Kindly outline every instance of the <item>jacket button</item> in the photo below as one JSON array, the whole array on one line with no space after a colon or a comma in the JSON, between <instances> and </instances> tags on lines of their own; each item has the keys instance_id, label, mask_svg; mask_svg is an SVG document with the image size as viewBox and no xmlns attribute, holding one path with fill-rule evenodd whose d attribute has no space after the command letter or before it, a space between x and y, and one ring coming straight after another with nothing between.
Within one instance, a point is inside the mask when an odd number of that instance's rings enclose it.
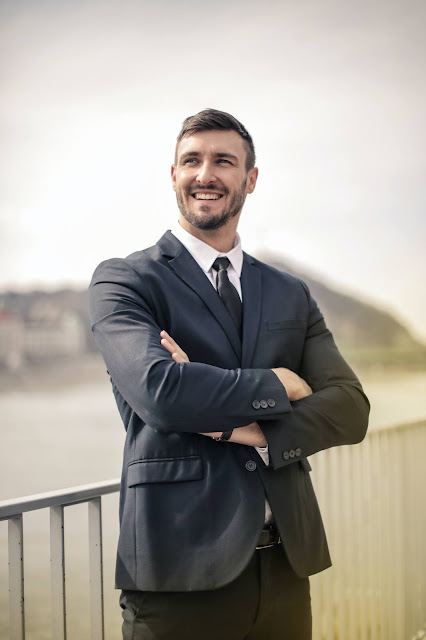
<instances>
[{"instance_id":1,"label":"jacket button","mask_svg":"<svg viewBox=\"0 0 426 640\"><path fill-rule=\"evenodd\" d=\"M254 400L252 403L252 405L254 409L258 409L260 408L260 404L259 400Z\"/></svg>"},{"instance_id":2,"label":"jacket button","mask_svg":"<svg viewBox=\"0 0 426 640\"><path fill-rule=\"evenodd\" d=\"M295 453L297 457L300 457L302 452L301 448L296 448Z\"/></svg>"},{"instance_id":3,"label":"jacket button","mask_svg":"<svg viewBox=\"0 0 426 640\"><path fill-rule=\"evenodd\" d=\"M256 470L256 465L255 461L251 460L250 460L245 463L245 467L248 471L252 471Z\"/></svg>"},{"instance_id":4,"label":"jacket button","mask_svg":"<svg viewBox=\"0 0 426 640\"><path fill-rule=\"evenodd\" d=\"M276 404L275 400L271 398L270 397L267 401L268 406L270 407L274 407Z\"/></svg>"},{"instance_id":5,"label":"jacket button","mask_svg":"<svg viewBox=\"0 0 426 640\"><path fill-rule=\"evenodd\" d=\"M268 406L268 404L266 400L262 399L260 402L260 404L261 408L266 409Z\"/></svg>"},{"instance_id":6,"label":"jacket button","mask_svg":"<svg viewBox=\"0 0 426 640\"><path fill-rule=\"evenodd\" d=\"M284 451L282 455L282 456L284 460L288 460L290 456L288 451Z\"/></svg>"},{"instance_id":7,"label":"jacket button","mask_svg":"<svg viewBox=\"0 0 426 640\"><path fill-rule=\"evenodd\" d=\"M294 458L295 456L296 455L294 450L290 450L289 453L290 458Z\"/></svg>"}]
</instances>

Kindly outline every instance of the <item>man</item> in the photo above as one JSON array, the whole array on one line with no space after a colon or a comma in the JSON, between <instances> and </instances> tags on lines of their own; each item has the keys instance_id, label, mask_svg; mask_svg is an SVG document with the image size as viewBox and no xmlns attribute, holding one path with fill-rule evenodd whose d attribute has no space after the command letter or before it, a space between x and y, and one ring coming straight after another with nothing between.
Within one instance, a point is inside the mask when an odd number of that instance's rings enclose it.
<instances>
[{"instance_id":1,"label":"man","mask_svg":"<svg viewBox=\"0 0 426 640\"><path fill-rule=\"evenodd\" d=\"M366 434L369 406L358 380L340 355L306 284L243 253L236 229L247 194L254 192L258 175L253 142L245 127L230 114L208 109L185 120L177 141L172 180L180 213L178 224L149 249L102 263L95 272L90 289L90 306L94 334L107 365L117 404L127 432L122 479L116 585L122 589L123 637L127 639L243 640L268 639L306 640L311 637L311 615L308 576L330 566L327 544L305 457L328 447L359 442Z\"/></svg>"}]
</instances>

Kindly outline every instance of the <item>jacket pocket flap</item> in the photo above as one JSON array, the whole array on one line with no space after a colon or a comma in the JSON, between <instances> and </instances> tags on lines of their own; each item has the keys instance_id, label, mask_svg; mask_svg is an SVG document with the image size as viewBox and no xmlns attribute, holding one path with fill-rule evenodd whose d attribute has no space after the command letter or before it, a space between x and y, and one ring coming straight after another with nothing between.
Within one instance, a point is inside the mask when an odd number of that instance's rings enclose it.
<instances>
[{"instance_id":1,"label":"jacket pocket flap","mask_svg":"<svg viewBox=\"0 0 426 640\"><path fill-rule=\"evenodd\" d=\"M202 461L200 456L189 456L185 457L152 459L139 460L132 462L128 465L128 472L127 483L129 487L145 483L176 482L183 481L200 480L202 477Z\"/></svg>"},{"instance_id":2,"label":"jacket pocket flap","mask_svg":"<svg viewBox=\"0 0 426 640\"><path fill-rule=\"evenodd\" d=\"M312 468L307 458L302 458L300 461L300 463L305 472L309 472L313 469Z\"/></svg>"},{"instance_id":3,"label":"jacket pocket flap","mask_svg":"<svg viewBox=\"0 0 426 640\"><path fill-rule=\"evenodd\" d=\"M303 321L296 318L291 319L276 321L266 321L268 331L271 331L283 329L305 329L306 327Z\"/></svg>"}]
</instances>

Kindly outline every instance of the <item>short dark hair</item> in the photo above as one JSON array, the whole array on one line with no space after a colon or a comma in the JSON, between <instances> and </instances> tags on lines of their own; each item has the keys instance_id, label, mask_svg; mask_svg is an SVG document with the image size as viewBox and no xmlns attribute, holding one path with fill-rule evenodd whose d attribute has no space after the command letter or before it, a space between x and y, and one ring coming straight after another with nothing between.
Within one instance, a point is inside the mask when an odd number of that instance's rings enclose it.
<instances>
[{"instance_id":1,"label":"short dark hair","mask_svg":"<svg viewBox=\"0 0 426 640\"><path fill-rule=\"evenodd\" d=\"M177 148L181 140L186 136L199 132L207 130L232 130L237 132L243 139L247 153L246 164L247 171L254 167L256 159L253 140L244 125L231 115L225 112L210 108L203 110L196 114L185 119L177 138L175 156L175 163L177 158Z\"/></svg>"}]
</instances>

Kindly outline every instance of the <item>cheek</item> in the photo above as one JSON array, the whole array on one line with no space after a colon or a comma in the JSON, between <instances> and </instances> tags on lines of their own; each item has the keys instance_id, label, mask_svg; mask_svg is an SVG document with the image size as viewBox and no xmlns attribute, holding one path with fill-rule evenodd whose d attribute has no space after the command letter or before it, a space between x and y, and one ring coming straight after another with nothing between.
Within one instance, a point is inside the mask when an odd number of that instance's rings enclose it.
<instances>
[{"instance_id":1,"label":"cheek","mask_svg":"<svg viewBox=\"0 0 426 640\"><path fill-rule=\"evenodd\" d=\"M176 182L176 186L178 190L185 191L190 187L193 181L191 176L181 174Z\"/></svg>"}]
</instances>

